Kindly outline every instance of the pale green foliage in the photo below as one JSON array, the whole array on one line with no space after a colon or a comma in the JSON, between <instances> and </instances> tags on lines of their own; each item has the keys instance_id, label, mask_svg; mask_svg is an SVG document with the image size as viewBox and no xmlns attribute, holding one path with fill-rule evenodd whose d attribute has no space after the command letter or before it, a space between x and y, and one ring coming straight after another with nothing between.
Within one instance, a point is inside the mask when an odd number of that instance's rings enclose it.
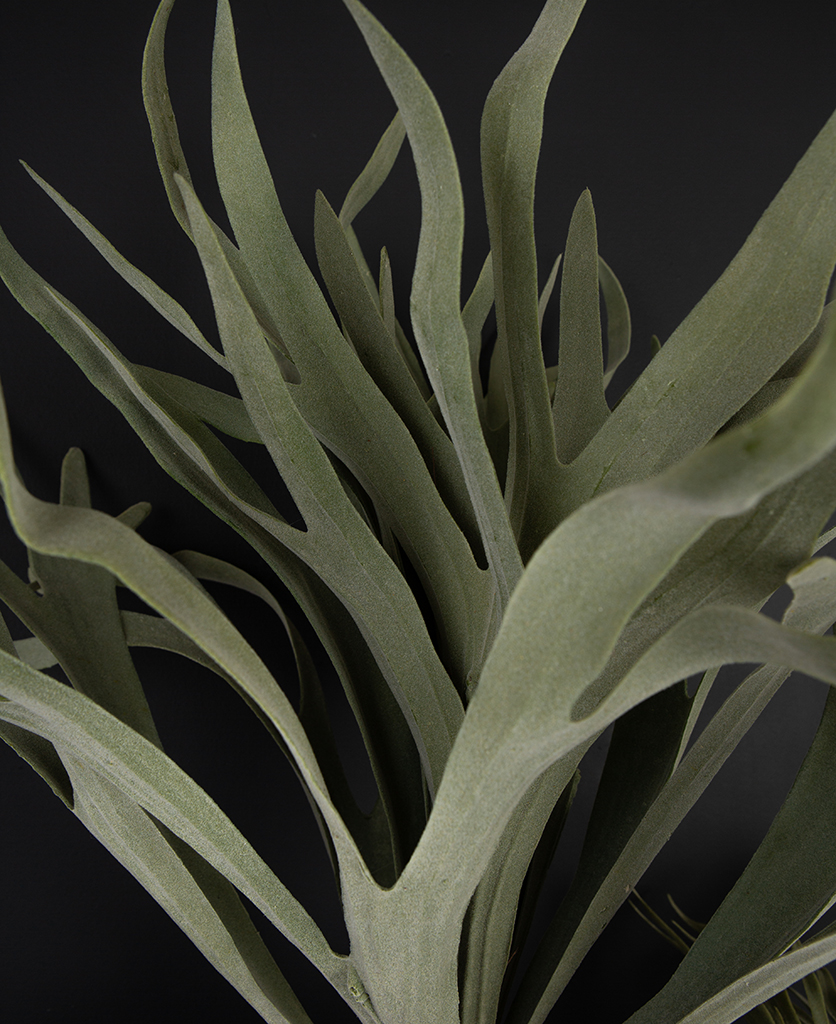
<instances>
[{"instance_id":1,"label":"pale green foliage","mask_svg":"<svg viewBox=\"0 0 836 1024\"><path fill-rule=\"evenodd\" d=\"M483 110L482 159L491 252L465 306L459 297L464 209L454 153L436 100L408 57L358 0L345 0L399 109L339 213L318 193L314 228L319 268L337 318L290 234L249 111L238 66L230 4L219 0L212 72L212 137L217 177L235 241L208 218L192 185L166 86L162 46L173 0L161 0L146 47L142 83L158 161L173 211L197 249L211 291L223 352L214 349L181 306L129 263L48 184L31 174L119 273L208 358L230 373L228 394L128 361L91 321L39 277L0 235L0 272L10 289L132 424L161 466L249 541L297 601L330 656L361 731L380 796L370 816L359 811L342 770L313 662L301 638L264 585L229 564L190 551L167 557L136 534L143 508L114 519L91 509L81 454L67 455L59 505L33 498L16 473L6 415L0 415L0 481L11 522L30 552L32 586L0 564L0 595L33 636L0 635L0 731L268 1021L302 1024L310 1019L263 945L236 893L240 891L309 959L363 1021L396 1024L531 1024L544 1021L572 974L661 847L793 669L836 685L836 639L822 636L836 620L836 561L815 555L836 502L836 321L823 304L836 260L836 118L830 119L728 268L614 409L605 391L630 346L630 310L615 274L599 255L592 196L579 197L563 254L539 293L532 207L546 89L584 0L549 0L531 34L497 79ZM662 991L631 1018L632 1024L724 1024L836 958L833 932L800 941L836 896L836 704L832 697L793 788L757 854ZM352 949L342 957L223 812L163 751L129 647L160 646L213 669L247 701L291 762L315 812L336 873ZM409 315L417 356L396 310L387 252L368 264L352 222L384 182L406 137L417 168L423 210ZM572 805L584 752L616 723L577 874L510 1000L510 984L546 870ZM289 631L303 695L299 712L199 581L220 581L263 597ZM263 445L293 498L300 520L287 521L218 435ZM696 720L720 665L759 663L693 741ZM539 330L560 270L560 355L557 367L544 366ZM479 376L483 324L495 303L498 332L485 392ZM779 623L759 613L769 596L788 580L795 597ZM131 589L157 614L120 611L116 583ZM52 663L63 667L71 687L43 673ZM807 981L814 1021L825 1005ZM606 358L598 295L606 312Z\"/></svg>"}]
</instances>

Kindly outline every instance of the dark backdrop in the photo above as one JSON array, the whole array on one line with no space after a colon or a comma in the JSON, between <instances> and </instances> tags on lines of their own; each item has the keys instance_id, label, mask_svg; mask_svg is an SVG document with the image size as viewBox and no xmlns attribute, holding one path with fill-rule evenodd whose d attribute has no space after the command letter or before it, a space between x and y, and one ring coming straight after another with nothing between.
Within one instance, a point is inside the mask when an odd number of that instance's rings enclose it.
<instances>
[{"instance_id":1,"label":"dark backdrop","mask_svg":"<svg viewBox=\"0 0 836 1024\"><path fill-rule=\"evenodd\" d=\"M836 104L833 58L836 5L809 0L752 4L747 0L681 0L677 3L590 0L551 87L539 181L536 225L545 268L562 248L572 207L583 187L591 188L597 211L600 250L622 280L634 317L634 354L613 385L621 391L648 359L650 334L666 338L726 265ZM203 330L213 336L211 308L197 257L168 210L143 113L139 84L142 49L156 0L122 3L45 1L0 6L0 222L26 259L85 312L132 358L213 381L191 348L110 271L18 165L22 157L95 223L123 253L188 307ZM60 805L24 763L4 747L0 752L3 833L0 932L4 1007L15 1024L153 1020L248 1022L258 1019L138 886ZM312 257L313 190L319 186L337 207L395 109L340 0L239 0L233 3L244 79L287 216L305 254ZM61 455L72 444L88 453L96 506L113 513L146 498L156 507L143 534L169 551L188 546L234 560L269 581L245 546L168 480L127 427L48 336L0 289L0 367L21 471L33 492L54 499ZM295 892L302 896L333 941L344 948L336 901L306 806L270 744L221 684L164 659L143 655L139 662L169 749L219 801ZM750 855L782 800L816 723L823 687L799 679L786 688L643 882L642 893L659 907L669 891L692 917L708 917ZM471 287L488 245L479 199L478 130L481 105L492 81L539 14L540 1L371 0L370 6L422 69L445 112L460 162L468 215L463 288ZM622 910L566 995L567 1019L617 1024L653 993L677 956L627 910ZM223 222L209 148L209 68L214 5L208 0L178 0L171 20L168 49L172 95L196 185L211 214ZM378 204L357 222L370 253L389 245L401 312L406 308L419 211L414 176L406 151ZM317 1024L353 1019L298 956L273 943ZM254 603L238 601L232 611L277 673L289 676L288 648L268 615ZM574 833L548 896L557 899L578 840ZM6 529L2 557L23 572L20 552Z\"/></svg>"}]
</instances>

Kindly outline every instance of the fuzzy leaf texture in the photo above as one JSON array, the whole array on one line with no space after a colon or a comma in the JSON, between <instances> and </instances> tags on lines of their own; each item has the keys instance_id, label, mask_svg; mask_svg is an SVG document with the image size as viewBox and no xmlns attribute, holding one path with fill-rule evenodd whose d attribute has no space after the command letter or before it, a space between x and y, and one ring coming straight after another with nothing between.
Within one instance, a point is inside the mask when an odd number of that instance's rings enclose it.
<instances>
[{"instance_id":1,"label":"fuzzy leaf texture","mask_svg":"<svg viewBox=\"0 0 836 1024\"><path fill-rule=\"evenodd\" d=\"M548 90L585 0L550 0L485 99L480 135L484 215L490 247L469 295L462 297L465 201L451 135L432 89L402 47L360 0L342 0L396 108L340 205L315 192L312 231L317 267L309 267L285 215L245 88L230 0L218 0L211 65L211 150L229 234L212 218L188 165L169 93L164 48L174 0L161 0L149 31L142 67L142 92L165 194L206 278L220 343L35 170L26 171L117 274L190 343L196 378L136 362L41 275L0 231L0 275L11 292L127 421L163 469L251 546L263 570L257 576L206 552L165 553L140 536L145 504L114 517L92 508L84 457L74 448L65 459L58 503L35 497L19 473L5 403L0 400L0 487L11 525L29 554L29 582L0 561L0 598L28 635L0 623L0 735L152 896L259 1015L273 1024L318 1024L250 917L244 896L365 1024L543 1024L619 906L794 670L836 687L836 562L821 551L836 502L836 316L825 302L836 262L836 114L824 126L727 268L616 404L607 389L631 350L631 313L622 284L599 250L599 220L588 188L576 200L562 251L541 286L533 204ZM836 705L832 689L803 766L762 844L664 988L630 1018L631 1024L727 1024L778 995L800 1020L785 989L802 978L814 1024L826 1021L832 994L820 970L836 956L832 927L809 933L836 901L833 800ZM335 880L351 948L343 955L221 807L166 752L132 651L145 646L195 662L227 684L259 720L307 799ZM388 248L367 258L363 246L364 209L383 195L404 149L411 151L422 211L408 309L401 309ZM577 815L587 753L613 727L574 880L542 930L533 925L552 859ZM323 673L293 617L305 616L341 687L377 788L374 806L363 811L345 764ZM263 601L290 645L299 701L223 609L232 589ZM704 724L700 724L719 670L734 663L756 666ZM559 307L557 363L542 354L551 296ZM785 582L794 596L779 622L761 609ZM198 359L210 366L216 387L199 382ZM145 604L125 606L124 590Z\"/></svg>"}]
</instances>

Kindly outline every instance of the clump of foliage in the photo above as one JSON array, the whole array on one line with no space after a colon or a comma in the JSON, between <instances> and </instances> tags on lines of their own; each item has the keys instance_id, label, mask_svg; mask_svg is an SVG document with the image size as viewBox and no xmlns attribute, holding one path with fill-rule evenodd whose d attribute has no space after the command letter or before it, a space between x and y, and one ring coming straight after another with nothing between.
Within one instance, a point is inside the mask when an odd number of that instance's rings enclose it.
<instances>
[{"instance_id":1,"label":"clump of foliage","mask_svg":"<svg viewBox=\"0 0 836 1024\"><path fill-rule=\"evenodd\" d=\"M836 1019L836 984L829 969L822 968L803 978L803 991L795 987L779 992L741 1018L747 1024L827 1024ZM634 891L629 903L643 920L677 950L686 955L706 925L691 918L680 909L669 894L668 899L675 913L669 923L639 895L638 891Z\"/></svg>"},{"instance_id":2,"label":"clump of foliage","mask_svg":"<svg viewBox=\"0 0 836 1024\"><path fill-rule=\"evenodd\" d=\"M208 342L182 307L127 261L58 193L30 172L115 269L230 378L225 393L126 359L91 321L0 240L0 272L11 291L125 416L162 466L251 544L296 600L330 656L360 729L380 796L370 815L358 809L340 762L312 657L269 591L245 572L204 554L165 555L138 536L143 506L115 518L91 509L83 458L73 449L65 460L59 504L35 499L16 472L7 418L0 414L0 483L11 523L31 553L28 584L0 565L0 595L32 637L0 636L0 733L141 882L266 1021L309 1024L310 1019L247 916L239 891L310 960L362 1021L384 1024L530 1024L545 1020L580 962L652 860L793 669L836 684L836 639L823 636L836 619L836 561L819 556L836 502L836 324L824 302L836 259L836 117L826 124L728 268L612 410L605 391L630 345L629 309L615 274L598 254L592 197L579 197L561 261L539 294L533 222L534 185L547 87L584 0L548 0L530 35L496 80L483 109L482 161L490 253L471 296L461 304L462 197L454 153L435 97L405 53L358 0L345 0L399 109L338 212L318 193L314 229L319 270L334 311L291 237L254 127L240 77L229 0L218 0L212 76L212 137L217 178L235 240L210 220L194 191L168 96L162 47L173 0L161 1L147 41L142 86L159 164L174 214L196 247L212 294L222 351ZM836 932L809 933L836 895L836 701L831 697L792 790L753 859L659 994L629 1019L632 1024L718 1024L736 1019L836 957ZM315 812L333 864L351 946L347 956L334 952L313 920L210 797L164 753L129 648L160 646L207 665L240 693L290 760ZM416 165L423 209L409 311L414 350L395 305L387 253L370 267L351 224L384 181L406 137ZM599 735L615 725L576 877L524 970L515 977L547 866L572 807L581 759ZM297 708L202 585L214 579L261 595L285 624L294 648L302 697ZM224 435L264 446L297 508L287 519L223 442ZM720 665L758 663L698 735L693 730ZM545 367L539 328L559 271L559 364ZM498 326L485 386L480 376L483 327L493 306ZM794 597L779 623L759 610L786 581ZM150 610L121 610L116 586L130 588ZM59 664L71 686L44 673ZM599 297L606 309L606 362Z\"/></svg>"}]
</instances>

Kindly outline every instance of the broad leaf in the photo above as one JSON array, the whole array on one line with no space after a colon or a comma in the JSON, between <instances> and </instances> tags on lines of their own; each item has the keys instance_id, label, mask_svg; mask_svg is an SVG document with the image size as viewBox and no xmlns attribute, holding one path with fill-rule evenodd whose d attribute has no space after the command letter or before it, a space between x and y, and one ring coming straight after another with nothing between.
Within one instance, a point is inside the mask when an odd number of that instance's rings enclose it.
<instances>
[{"instance_id":1,"label":"broad leaf","mask_svg":"<svg viewBox=\"0 0 836 1024\"><path fill-rule=\"evenodd\" d=\"M522 793L544 769L558 760L564 769L564 785L574 772L582 744L632 707L694 671L741 657L745 662L768 657L836 682L836 641L800 634L744 610L733 610L735 622L718 637L707 667L702 649L691 651L685 627L675 663L666 663L657 644L646 657L657 661L637 666L602 704L589 703L588 689L602 669L629 616L684 552L718 519L738 515L824 457L836 443L836 411L831 398L836 373L836 330L831 330L801 376L779 402L757 420L728 432L656 478L606 494L582 508L554 531L533 557L512 599L453 750L434 808L419 846L386 905L374 905L366 917L397 966L402 938L417 937L429 923L422 905L433 879L445 877L444 918L433 903L439 938L452 935ZM695 612L691 623L705 644L706 609ZM398 936L408 913L417 916L406 937Z\"/></svg>"},{"instance_id":2,"label":"broad leaf","mask_svg":"<svg viewBox=\"0 0 836 1024\"><path fill-rule=\"evenodd\" d=\"M789 675L789 670L768 666L751 673L727 699L696 740L615 858L607 856L610 865L604 876L586 874L572 890L551 924L517 993L508 1024L543 1021L588 950L674 830L682 820ZM836 563L821 558L790 577L795 596L782 621L806 634L825 632L836 613Z\"/></svg>"},{"instance_id":3,"label":"broad leaf","mask_svg":"<svg viewBox=\"0 0 836 1024\"><path fill-rule=\"evenodd\" d=\"M776 373L813 330L819 318L836 259L836 113L827 122L723 275L680 325L627 394L594 441L572 467L563 516L591 496L660 471L707 441Z\"/></svg>"}]
</instances>

